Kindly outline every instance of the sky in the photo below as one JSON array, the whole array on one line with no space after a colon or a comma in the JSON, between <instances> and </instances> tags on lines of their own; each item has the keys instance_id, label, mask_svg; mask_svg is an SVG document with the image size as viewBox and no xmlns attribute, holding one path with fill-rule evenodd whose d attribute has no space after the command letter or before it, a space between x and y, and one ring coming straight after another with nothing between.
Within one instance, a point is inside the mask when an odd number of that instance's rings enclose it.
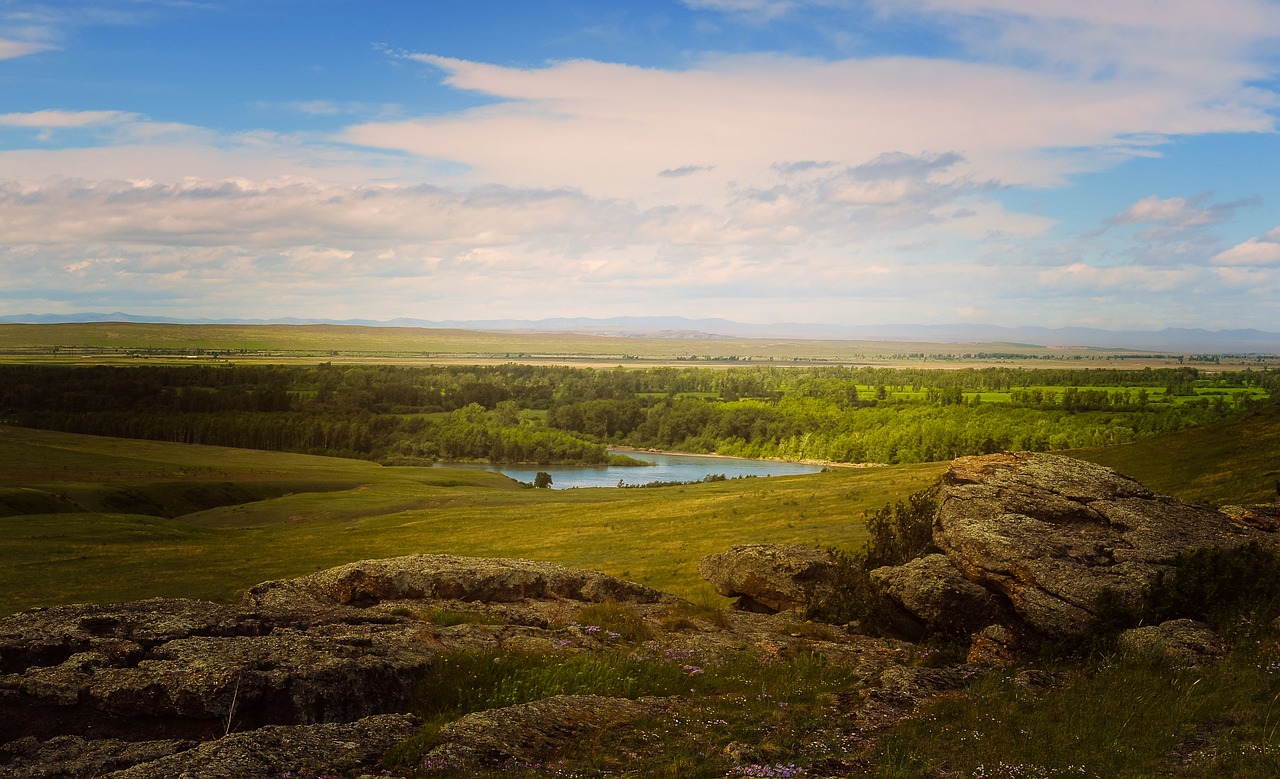
<instances>
[{"instance_id":1,"label":"sky","mask_svg":"<svg viewBox=\"0 0 1280 779\"><path fill-rule=\"evenodd\" d=\"M0 0L0 314L117 312L182 318L475 319L641 316L719 317L750 323L900 323L1280 330L1280 0L132 0Z\"/></svg>"}]
</instances>

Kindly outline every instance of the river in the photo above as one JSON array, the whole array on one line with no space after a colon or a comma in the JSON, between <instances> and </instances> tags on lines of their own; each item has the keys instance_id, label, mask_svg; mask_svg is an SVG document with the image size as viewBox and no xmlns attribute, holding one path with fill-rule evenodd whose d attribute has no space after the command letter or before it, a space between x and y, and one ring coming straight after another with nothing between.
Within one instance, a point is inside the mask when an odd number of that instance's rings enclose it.
<instances>
[{"instance_id":1,"label":"river","mask_svg":"<svg viewBox=\"0 0 1280 779\"><path fill-rule=\"evenodd\" d=\"M687 482L700 481L709 475L723 475L728 478L776 476L814 473L822 471L822 466L817 465L726 457L643 452L627 450L615 452L655 464L650 466L576 466L560 465L538 466L508 465L478 465L464 466L499 472L519 481L532 483L538 471L544 471L552 475L552 489L565 489L587 487L617 487L621 485L637 486L655 482ZM451 467L460 467L452 464L442 464Z\"/></svg>"}]
</instances>

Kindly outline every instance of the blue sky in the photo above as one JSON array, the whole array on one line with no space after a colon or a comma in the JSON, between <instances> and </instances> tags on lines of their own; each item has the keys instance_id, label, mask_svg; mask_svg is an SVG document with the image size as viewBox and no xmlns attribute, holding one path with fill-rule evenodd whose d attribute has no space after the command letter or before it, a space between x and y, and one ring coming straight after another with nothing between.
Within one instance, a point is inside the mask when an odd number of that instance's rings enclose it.
<instances>
[{"instance_id":1,"label":"blue sky","mask_svg":"<svg viewBox=\"0 0 1280 779\"><path fill-rule=\"evenodd\" d=\"M166 316L472 319L676 315L755 322L952 323L1158 329L1167 326L1280 330L1280 4L1275 0L712 0L411 1L0 0L0 314L114 311Z\"/></svg>"}]
</instances>

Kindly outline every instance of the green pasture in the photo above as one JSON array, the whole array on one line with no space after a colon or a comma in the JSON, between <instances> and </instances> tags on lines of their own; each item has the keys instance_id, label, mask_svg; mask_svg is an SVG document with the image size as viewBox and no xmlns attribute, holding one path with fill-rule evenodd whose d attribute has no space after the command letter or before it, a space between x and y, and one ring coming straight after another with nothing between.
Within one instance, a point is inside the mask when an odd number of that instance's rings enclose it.
<instances>
[{"instance_id":1,"label":"green pasture","mask_svg":"<svg viewBox=\"0 0 1280 779\"><path fill-rule=\"evenodd\" d=\"M713 597L695 570L700 557L742 543L799 543L855 547L865 539L863 515L926 486L945 471L946 463L870 468L839 468L819 474L645 489L530 490L496 473L465 469L380 466L366 461L67 434L0 426L0 594L0 613L41 605L83 601L108 602L156 596L178 596L230 601L256 582L304 574L354 560L423 552L532 558L600 570L699 600ZM1128 474L1160 492L1205 505L1272 501L1280 488L1280 411L1274 406L1220 422L1122 446L1070 452Z\"/></svg>"},{"instance_id":2,"label":"green pasture","mask_svg":"<svg viewBox=\"0 0 1280 779\"><path fill-rule=\"evenodd\" d=\"M944 464L837 470L819 474L645 489L530 490L498 474L465 469L385 467L363 461L73 435L0 427L0 459L16 466L0 471L0 612L67 602L108 602L156 596L178 596L230 601L256 582L300 575L355 560L423 552L532 558L604 571L692 598L711 596L696 570L700 557L744 543L802 543L851 547L863 542L863 514L926 486L942 472ZM228 483L246 492L227 492Z\"/></svg>"},{"instance_id":3,"label":"green pasture","mask_svg":"<svg viewBox=\"0 0 1280 779\"><path fill-rule=\"evenodd\" d=\"M386 364L435 362L576 362L616 365L673 364L691 367L813 363L948 367L1014 364L1025 367L1086 367L1165 367L1179 364L1177 357L1120 349L1087 348L1068 352L1034 345L1006 343L975 345L837 340L740 338L644 338L566 333L509 333L438 328L372 327L345 325L256 325L120 323L71 323L63 324L0 324L0 362L83 364L186 364L194 360L267 361L271 362L368 361Z\"/></svg>"}]
</instances>

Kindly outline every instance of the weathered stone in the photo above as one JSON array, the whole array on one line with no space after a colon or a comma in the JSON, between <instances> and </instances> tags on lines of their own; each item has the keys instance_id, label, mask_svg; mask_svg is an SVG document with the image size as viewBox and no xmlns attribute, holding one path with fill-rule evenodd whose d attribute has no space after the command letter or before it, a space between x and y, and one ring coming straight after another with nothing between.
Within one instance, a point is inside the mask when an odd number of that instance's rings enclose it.
<instances>
[{"instance_id":1,"label":"weathered stone","mask_svg":"<svg viewBox=\"0 0 1280 779\"><path fill-rule=\"evenodd\" d=\"M380 769L382 757L388 750L415 733L420 724L416 718L407 715L390 714L370 717L349 723L323 723L290 727L270 726L244 733L234 733L188 750L107 774L103 779L277 779L288 772L298 774L302 768L309 772L302 775L355 776Z\"/></svg>"},{"instance_id":2,"label":"weathered stone","mask_svg":"<svg viewBox=\"0 0 1280 779\"><path fill-rule=\"evenodd\" d=\"M972 665L1002 667L1015 662L1025 647L1024 639L1015 630L1004 624L995 624L986 627L972 635L966 661Z\"/></svg>"},{"instance_id":3,"label":"weathered stone","mask_svg":"<svg viewBox=\"0 0 1280 779\"><path fill-rule=\"evenodd\" d=\"M1191 619L1177 619L1154 626L1143 626L1125 631L1119 636L1118 644L1121 649L1134 653L1159 655L1180 666L1192 667L1216 661L1222 658L1227 652L1226 642L1206 624Z\"/></svg>"},{"instance_id":4,"label":"weathered stone","mask_svg":"<svg viewBox=\"0 0 1280 779\"><path fill-rule=\"evenodd\" d=\"M592 571L527 560L420 554L394 558L356 562L295 579L266 582L247 591L245 602L259 608L330 608L336 606L368 607L384 601L420 600L437 601L480 601L488 603L509 603L532 599L564 599L595 603L607 601L653 603L675 599L659 591Z\"/></svg>"},{"instance_id":5,"label":"weathered stone","mask_svg":"<svg viewBox=\"0 0 1280 779\"><path fill-rule=\"evenodd\" d=\"M589 695L553 696L534 702L469 714L441 728L437 738L439 743L429 751L425 760L444 766L462 767L473 766L483 761L498 762L513 760L524 762L541 761L557 754L577 739L652 716L664 709L664 703L658 699L636 700Z\"/></svg>"},{"instance_id":6,"label":"weathered stone","mask_svg":"<svg viewBox=\"0 0 1280 779\"><path fill-rule=\"evenodd\" d=\"M1265 532L1274 533L1280 530L1280 502L1270 504L1238 505L1220 507L1220 511L1235 521Z\"/></svg>"},{"instance_id":7,"label":"weathered stone","mask_svg":"<svg viewBox=\"0 0 1280 779\"><path fill-rule=\"evenodd\" d=\"M964 578L943 554L932 554L909 562L901 566L887 566L870 571L871 582L879 594L903 613L905 620L897 620L908 631L907 638L918 639L927 634L967 635L993 623L1002 613L1000 601L984 588Z\"/></svg>"},{"instance_id":8,"label":"weathered stone","mask_svg":"<svg viewBox=\"0 0 1280 779\"><path fill-rule=\"evenodd\" d=\"M87 736L128 738L144 728L154 737L208 738L232 728L250 728L265 724L289 724L347 720L406 708L415 685L430 666L433 652L421 643L414 627L363 629L346 625L345 635L304 633L286 628L264 637L182 638L156 647L135 665L116 666L92 652L77 654L58 666L29 668L24 674L0 677L0 690L9 693L4 700L3 738L71 732Z\"/></svg>"},{"instance_id":9,"label":"weathered stone","mask_svg":"<svg viewBox=\"0 0 1280 779\"><path fill-rule=\"evenodd\" d=\"M1254 540L1274 547L1277 537L1234 522L1222 514L1152 493L1140 484L1105 467L1062 456L1029 452L958 458L946 475L934 531L934 541L964 577L1004 596L1025 623L1042 634L1053 636L1077 635L1087 631L1100 598L1106 593L1123 604L1134 605L1154 573L1177 553L1200 547L1232 547Z\"/></svg>"},{"instance_id":10,"label":"weathered stone","mask_svg":"<svg viewBox=\"0 0 1280 779\"><path fill-rule=\"evenodd\" d=\"M0 775L30 779L90 779L139 764L155 760L193 748L197 742L174 740L148 741L125 741L113 739L94 740L74 735L65 735L42 741L32 737L23 738L0 746Z\"/></svg>"},{"instance_id":11,"label":"weathered stone","mask_svg":"<svg viewBox=\"0 0 1280 779\"><path fill-rule=\"evenodd\" d=\"M728 551L703 557L699 564L699 573L723 596L740 598L739 609L772 613L800 607L814 597L820 598L831 591L835 559L829 552L800 545L747 545L733 547Z\"/></svg>"}]
</instances>

